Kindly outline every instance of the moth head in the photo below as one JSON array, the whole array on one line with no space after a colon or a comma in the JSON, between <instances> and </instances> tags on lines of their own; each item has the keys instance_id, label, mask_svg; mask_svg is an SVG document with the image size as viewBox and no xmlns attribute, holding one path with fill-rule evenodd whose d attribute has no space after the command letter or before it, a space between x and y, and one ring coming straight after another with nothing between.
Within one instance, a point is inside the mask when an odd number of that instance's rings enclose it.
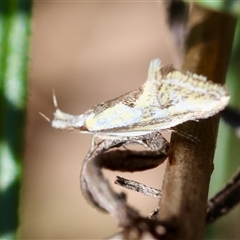
<instances>
[{"instance_id":1,"label":"moth head","mask_svg":"<svg viewBox=\"0 0 240 240\"><path fill-rule=\"evenodd\" d=\"M50 122L52 127L58 129L62 130L73 131L86 132L87 130L85 126L84 125L85 121L85 117L84 115L80 115L76 116L65 113L61 111L58 107L58 106L55 94L53 94L53 102L56 109L54 113L54 118L51 120L43 114L41 112L40 115L42 116L49 122Z\"/></svg>"}]
</instances>

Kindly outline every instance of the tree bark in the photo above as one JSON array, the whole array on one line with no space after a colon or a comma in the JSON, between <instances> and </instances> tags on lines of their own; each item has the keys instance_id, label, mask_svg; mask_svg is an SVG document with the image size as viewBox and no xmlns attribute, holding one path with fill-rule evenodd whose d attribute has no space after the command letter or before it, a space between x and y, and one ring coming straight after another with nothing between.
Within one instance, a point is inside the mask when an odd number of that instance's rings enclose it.
<instances>
[{"instance_id":1,"label":"tree bark","mask_svg":"<svg viewBox=\"0 0 240 240\"><path fill-rule=\"evenodd\" d=\"M200 143L194 143L183 137L173 133L171 140L171 151L164 178L163 185L163 193L160 204L161 208L159 214L158 219L166 224L171 229L172 234L167 235L167 239L199 239L203 238L207 205L208 190L211 174L213 170L213 161L216 144L219 120L219 115L197 122L187 122L177 127L177 130L185 132L197 138ZM193 5L189 17L189 34L186 43L186 49L183 66L183 69L194 73L203 75L214 82L224 84L228 64L230 56L236 22L235 18L225 14L212 11L194 4Z\"/></svg>"}]
</instances>

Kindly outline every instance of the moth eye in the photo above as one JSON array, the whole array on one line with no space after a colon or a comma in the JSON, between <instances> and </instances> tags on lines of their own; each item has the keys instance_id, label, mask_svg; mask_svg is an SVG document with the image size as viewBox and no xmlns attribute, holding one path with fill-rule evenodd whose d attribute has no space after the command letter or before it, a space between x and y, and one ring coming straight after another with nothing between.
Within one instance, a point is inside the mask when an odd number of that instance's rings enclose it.
<instances>
[{"instance_id":1,"label":"moth eye","mask_svg":"<svg viewBox=\"0 0 240 240\"><path fill-rule=\"evenodd\" d=\"M80 129L80 131L89 131L87 127L85 126L81 126Z\"/></svg>"}]
</instances>

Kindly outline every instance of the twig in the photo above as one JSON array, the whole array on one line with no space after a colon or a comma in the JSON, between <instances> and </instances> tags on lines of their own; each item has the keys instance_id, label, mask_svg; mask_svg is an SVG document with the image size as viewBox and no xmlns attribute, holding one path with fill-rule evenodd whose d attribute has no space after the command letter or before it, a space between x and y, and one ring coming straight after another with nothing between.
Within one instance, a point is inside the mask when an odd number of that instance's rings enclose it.
<instances>
[{"instance_id":1,"label":"twig","mask_svg":"<svg viewBox=\"0 0 240 240\"><path fill-rule=\"evenodd\" d=\"M214 222L221 217L227 214L235 207L240 203L240 170L238 170L234 177L228 182L224 188L220 190L217 194L208 201L207 205L207 209L206 224L210 224ZM130 180L117 176L115 182L115 184L130 190L136 191L148 196L161 199L162 192L161 190L150 187L138 182L134 181L135 180ZM157 215L159 211L159 208L156 208L149 216L151 219Z\"/></svg>"},{"instance_id":2,"label":"twig","mask_svg":"<svg viewBox=\"0 0 240 240\"><path fill-rule=\"evenodd\" d=\"M237 207L235 206L240 203L240 168L237 173L235 175L231 180L231 181L227 183L225 187L213 197L209 200L208 205L206 220L206 223L209 224L215 221L222 216L227 214L233 207Z\"/></svg>"},{"instance_id":3,"label":"twig","mask_svg":"<svg viewBox=\"0 0 240 240\"><path fill-rule=\"evenodd\" d=\"M208 190L210 178L213 168L213 159L215 148L219 116L215 116L206 120L199 121L199 123L190 122L178 127L179 131L184 131L196 137L200 140L200 144L194 144L175 134L172 135L171 144L172 152L170 155L164 179L163 188L163 195L161 199L161 205L159 217L160 221L174 228L176 233L171 236L167 236L167 239L201 239L203 235L203 231L205 224L206 207ZM184 61L183 68L192 72L205 75L214 82L224 83L233 38L235 22L234 18L224 14L213 12L193 4L193 7L189 17L190 30L186 45L186 53Z\"/></svg>"},{"instance_id":4,"label":"twig","mask_svg":"<svg viewBox=\"0 0 240 240\"><path fill-rule=\"evenodd\" d=\"M81 183L82 191L88 202L93 204L96 207L107 212L117 218L120 226L125 227L125 236L129 236L134 231L138 236L145 232L150 233L154 236L160 236L155 227L160 223L150 221L141 217L136 210L127 205L124 194L117 194L113 191L108 183L104 178L100 168L106 168L111 170L130 171L141 171L155 167L162 163L167 157L169 153L169 143L158 133L155 132L147 135L136 137L132 137L128 140L105 140L101 142L92 149L84 161L81 174ZM106 151L112 148L130 144L135 144L133 143L142 144L150 149L149 151L137 151L123 150L125 151L117 150L106 152Z\"/></svg>"},{"instance_id":5,"label":"twig","mask_svg":"<svg viewBox=\"0 0 240 240\"><path fill-rule=\"evenodd\" d=\"M229 106L228 107L224 109L221 113L221 118L222 116L223 120L233 128L235 132L237 137L240 138L240 112L239 110Z\"/></svg>"}]
</instances>

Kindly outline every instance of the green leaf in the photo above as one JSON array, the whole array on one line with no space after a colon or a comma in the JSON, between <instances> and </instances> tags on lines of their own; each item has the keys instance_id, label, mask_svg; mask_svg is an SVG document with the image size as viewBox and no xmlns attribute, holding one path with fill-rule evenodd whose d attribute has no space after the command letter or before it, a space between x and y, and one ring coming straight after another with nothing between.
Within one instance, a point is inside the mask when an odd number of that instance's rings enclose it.
<instances>
[{"instance_id":1,"label":"green leaf","mask_svg":"<svg viewBox=\"0 0 240 240\"><path fill-rule=\"evenodd\" d=\"M31 10L32 0L0 0L0 103L1 101L0 110L1 117L0 120L0 239L14 239L16 236L19 219L18 213L19 195L21 183L22 171L23 151L26 109L27 85L28 59Z\"/></svg>"},{"instance_id":2,"label":"green leaf","mask_svg":"<svg viewBox=\"0 0 240 240\"><path fill-rule=\"evenodd\" d=\"M233 14L240 14L240 1L238 0L194 0L196 1L185 0L185 2L193 3L191 2L193 2L203 6L210 9L221 12L227 12Z\"/></svg>"}]
</instances>

